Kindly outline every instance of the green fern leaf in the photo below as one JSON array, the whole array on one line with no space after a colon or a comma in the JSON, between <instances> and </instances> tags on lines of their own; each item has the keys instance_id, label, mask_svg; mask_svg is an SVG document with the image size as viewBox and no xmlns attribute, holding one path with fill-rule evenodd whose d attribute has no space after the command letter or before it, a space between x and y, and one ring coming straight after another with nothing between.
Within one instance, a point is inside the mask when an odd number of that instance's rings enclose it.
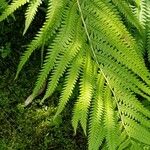
<instances>
[{"instance_id":1,"label":"green fern leaf","mask_svg":"<svg viewBox=\"0 0 150 150\"><path fill-rule=\"evenodd\" d=\"M25 28L23 32L23 36L25 34L29 27L37 11L38 7L42 4L42 0L32 0L31 2L30 0L29 6L26 12L26 19L25 24Z\"/></svg>"},{"instance_id":2,"label":"green fern leaf","mask_svg":"<svg viewBox=\"0 0 150 150\"><path fill-rule=\"evenodd\" d=\"M131 8L129 7L129 3L127 1L123 0L122 1L118 0L112 0L115 5L118 6L119 11L125 15L125 16L129 21L131 23L143 34L144 34L143 31L144 31L141 25L138 20L139 19L135 17L133 13Z\"/></svg>"},{"instance_id":3,"label":"green fern leaf","mask_svg":"<svg viewBox=\"0 0 150 150\"><path fill-rule=\"evenodd\" d=\"M79 98L76 103L75 105L74 112L72 120L72 124L74 128L75 133L76 131L79 120L80 122L82 127L85 134L86 136L86 131L88 111L90 104L92 96L93 91L92 76L92 64L91 59L88 53L86 56L86 60L84 65L82 79L81 77L80 89L80 93Z\"/></svg>"},{"instance_id":4,"label":"green fern leaf","mask_svg":"<svg viewBox=\"0 0 150 150\"><path fill-rule=\"evenodd\" d=\"M72 8L71 6L69 13L67 8L66 12L65 19L64 18L62 29L57 35L56 39L52 42L54 42L52 46L51 44L50 46L47 53L44 64L43 65L42 69L38 77L37 82L34 88L33 93L34 97L35 97L45 81L46 80L49 73L53 68L55 64L57 57L62 53L68 48L68 42L69 44L72 40L74 32L75 32L73 28L71 27L75 27L77 19L77 16L75 14L77 5L73 3Z\"/></svg>"},{"instance_id":5,"label":"green fern leaf","mask_svg":"<svg viewBox=\"0 0 150 150\"><path fill-rule=\"evenodd\" d=\"M130 137L131 137L139 141L139 142L143 142L142 143L150 145L150 139L149 141L150 137L150 132L146 129L131 119L130 119L125 116L124 115L123 119L126 125L125 128L128 133L129 133Z\"/></svg>"},{"instance_id":6,"label":"green fern leaf","mask_svg":"<svg viewBox=\"0 0 150 150\"><path fill-rule=\"evenodd\" d=\"M77 29L77 34L74 40L69 46L65 53L62 55L60 57L56 63L57 64L54 70L52 77L51 76L50 81L45 95L41 102L42 104L46 98L47 99L54 91L58 83L59 78L61 77L68 66L71 62L72 60L77 54L81 49L82 44L83 44L78 32L79 32Z\"/></svg>"},{"instance_id":7,"label":"green fern leaf","mask_svg":"<svg viewBox=\"0 0 150 150\"><path fill-rule=\"evenodd\" d=\"M129 148L132 150L139 150L143 149L143 146L139 143L132 141L132 146Z\"/></svg>"},{"instance_id":8,"label":"green fern leaf","mask_svg":"<svg viewBox=\"0 0 150 150\"><path fill-rule=\"evenodd\" d=\"M116 132L117 134L116 130L117 132L116 126L115 119L116 121L115 116L115 114L114 113L112 103L113 105L112 100L112 98L110 89L107 85L105 92L105 110L104 121L104 125L106 132L106 136L105 134L106 138L107 146L109 150L116 150L117 141L117 137Z\"/></svg>"},{"instance_id":9,"label":"green fern leaf","mask_svg":"<svg viewBox=\"0 0 150 150\"><path fill-rule=\"evenodd\" d=\"M118 150L122 150L126 148L126 149L131 145L131 141L129 137L128 139L128 136L126 130L123 130L119 137L118 144ZM122 123L121 124L122 126Z\"/></svg>"},{"instance_id":10,"label":"green fern leaf","mask_svg":"<svg viewBox=\"0 0 150 150\"><path fill-rule=\"evenodd\" d=\"M139 122L143 125L147 127L148 128L150 128L150 123L148 119L138 112L133 110L131 109L133 108L126 107L122 105L120 107L121 112L125 115L129 117L131 119L133 119Z\"/></svg>"},{"instance_id":11,"label":"green fern leaf","mask_svg":"<svg viewBox=\"0 0 150 150\"><path fill-rule=\"evenodd\" d=\"M66 82L63 89L62 93L61 93L59 105L57 111L55 115L55 117L59 115L61 113L69 99L72 93L76 82L79 76L79 75L83 61L83 59L79 54L73 61L70 68L68 72L68 76L66 77L66 81L64 82Z\"/></svg>"},{"instance_id":12,"label":"green fern leaf","mask_svg":"<svg viewBox=\"0 0 150 150\"><path fill-rule=\"evenodd\" d=\"M43 26L37 34L34 40L32 40L32 41L29 45L26 51L21 58L21 60L18 66L17 72L16 74L16 78L17 78L24 65L29 58L30 56L33 52L35 50L45 43L50 38L54 31L58 26L60 22L62 15L61 9L62 10L63 10L65 6L66 2L62 0L57 1L53 0L49 2L48 10L47 13L46 20Z\"/></svg>"},{"instance_id":13,"label":"green fern leaf","mask_svg":"<svg viewBox=\"0 0 150 150\"><path fill-rule=\"evenodd\" d=\"M15 11L17 11L15 10L29 2L29 0L13 0L13 2L11 3L12 4L7 7L6 8L6 9L0 17L0 22L4 20L5 19Z\"/></svg>"},{"instance_id":14,"label":"green fern leaf","mask_svg":"<svg viewBox=\"0 0 150 150\"><path fill-rule=\"evenodd\" d=\"M99 2L100 3L99 5L95 5L93 1L93 4L91 1L90 6L94 5L92 6L96 9L91 9L91 7L87 7L88 12L87 13L90 18L87 23L88 25L89 23L89 30L94 30L95 32L96 33L102 36L102 37L105 41L109 41L110 45L115 45L115 46L119 51L117 52L121 55L124 55L120 58L124 58L122 57L126 58L121 60L124 61L124 64L129 65L128 67L134 71L137 74L146 82L150 85L149 74L149 73L143 61L141 54L139 54L139 51L136 43L135 42L135 41L127 31L120 21L113 13L111 15L111 10L108 9L103 3ZM97 18L99 20L97 24L96 23L93 18ZM109 20L110 17L111 17L113 21ZM127 63L127 61L129 62L130 60L131 64ZM110 16L106 15L106 14L110 14ZM100 24L104 24L102 25L100 27ZM107 36L107 34L108 30L109 32ZM120 41L119 43L116 41ZM91 25L92 27L92 28L90 27ZM100 10L102 9L103 11ZM91 17L94 16L96 17ZM105 21L107 20L108 22ZM115 37L113 36L116 35ZM107 25L107 29L106 27Z\"/></svg>"},{"instance_id":15,"label":"green fern leaf","mask_svg":"<svg viewBox=\"0 0 150 150\"><path fill-rule=\"evenodd\" d=\"M146 4L147 4L147 12L146 19L147 17L146 22L146 40L147 38L146 43L146 47L148 54L148 59L150 63L150 3L148 0Z\"/></svg>"},{"instance_id":16,"label":"green fern leaf","mask_svg":"<svg viewBox=\"0 0 150 150\"><path fill-rule=\"evenodd\" d=\"M120 150L127 149L131 143L130 144L130 139L127 139L122 143L121 144L118 148L117 150Z\"/></svg>"},{"instance_id":17,"label":"green fern leaf","mask_svg":"<svg viewBox=\"0 0 150 150\"><path fill-rule=\"evenodd\" d=\"M93 101L93 106L90 107L92 107L90 112L90 116L89 131L89 139L88 143L89 143L88 149L91 150L98 150L100 146L101 145L105 135L103 128L104 128L103 125L103 119L104 103L104 99L103 95L104 87L105 80L102 74L99 74L98 77L97 82L96 91Z\"/></svg>"},{"instance_id":18,"label":"green fern leaf","mask_svg":"<svg viewBox=\"0 0 150 150\"><path fill-rule=\"evenodd\" d=\"M121 79L121 82L126 81L123 83L127 85L124 86L130 87L133 91L135 91L140 95L145 93L149 95L150 95L150 88L138 79L137 76L130 72L126 67L119 63L122 62L123 64L122 59L124 59L124 56L121 57L121 56L114 47L111 46L106 42L102 40L94 40L94 42L93 43L97 46L93 47L99 52L95 53L98 55L98 59L103 65L104 63L104 69L106 66L106 72L107 70L108 74L113 74L113 77L115 74L120 78L117 80ZM99 51L98 47L101 47L101 51ZM110 55L111 53L112 57ZM143 93L140 92L143 91ZM149 97L148 98L149 100Z\"/></svg>"},{"instance_id":19,"label":"green fern leaf","mask_svg":"<svg viewBox=\"0 0 150 150\"><path fill-rule=\"evenodd\" d=\"M139 21L143 26L145 29L146 27L147 13L147 4L146 0L140 0L140 1L138 5L138 15Z\"/></svg>"}]
</instances>

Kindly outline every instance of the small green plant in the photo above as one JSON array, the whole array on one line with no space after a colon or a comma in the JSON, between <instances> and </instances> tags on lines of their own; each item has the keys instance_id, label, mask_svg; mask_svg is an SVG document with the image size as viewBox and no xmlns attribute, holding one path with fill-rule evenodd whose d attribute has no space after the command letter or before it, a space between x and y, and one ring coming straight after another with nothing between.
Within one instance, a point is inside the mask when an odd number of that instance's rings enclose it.
<instances>
[{"instance_id":1,"label":"small green plant","mask_svg":"<svg viewBox=\"0 0 150 150\"><path fill-rule=\"evenodd\" d=\"M30 103L36 97L43 86L48 79L48 84L46 88L46 92L41 102L41 104L52 95L59 83L59 80L63 75L65 79L57 111L55 117L59 115L63 110L68 102L78 81L79 83L79 94L74 104L72 123L75 133L79 122L86 136L88 134L88 150L106 149L113 150L134 149L139 150L150 145L150 110L143 104L150 101L150 74L148 66L148 60L145 64L145 60L150 59L150 1L146 0L137 0L133 1L123 0L85 0L81 1L77 0L51 0L47 1L37 0L13 0L11 4L6 8L0 18L1 22L23 5L27 4L27 9L25 15L25 28L23 34L26 33L33 20L40 5L47 3L47 11L45 21L42 27L28 46L27 50L24 53L18 66L16 77L17 78L20 72L32 53L40 48L46 52L45 60L30 98Z\"/></svg>"},{"instance_id":2,"label":"small green plant","mask_svg":"<svg viewBox=\"0 0 150 150\"><path fill-rule=\"evenodd\" d=\"M0 47L0 54L2 58L5 58L10 55L11 52L10 43L6 43L5 46Z\"/></svg>"}]
</instances>

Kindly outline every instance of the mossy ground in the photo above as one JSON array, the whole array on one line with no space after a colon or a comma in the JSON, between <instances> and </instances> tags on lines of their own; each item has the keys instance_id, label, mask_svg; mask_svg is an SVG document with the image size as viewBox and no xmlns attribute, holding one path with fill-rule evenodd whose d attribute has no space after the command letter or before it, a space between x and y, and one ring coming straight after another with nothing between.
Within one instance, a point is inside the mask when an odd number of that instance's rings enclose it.
<instances>
[{"instance_id":1,"label":"mossy ground","mask_svg":"<svg viewBox=\"0 0 150 150\"><path fill-rule=\"evenodd\" d=\"M36 80L35 74L37 74L40 68L40 59L37 60L39 54L34 53L30 60L22 72L17 80L14 80L15 75L19 58L24 50L24 45L26 45L32 37L35 29L30 29L31 32L24 37L23 38L21 30L23 30L22 22L21 18L18 17L19 23L17 23L11 19L7 22L1 23L0 30L0 48L3 48L4 52L6 52L6 56L4 53L4 59L2 56L2 51L0 54L0 114L0 150L86 150L86 139L82 133L80 129L75 137L71 124L71 106L68 106L62 115L60 115L54 122L53 119L59 98L59 88L50 98L44 105L40 106L39 104L39 100L37 99L29 106L26 108L23 107L23 104L26 98L30 95ZM7 57L7 51L9 52Z\"/></svg>"}]
</instances>

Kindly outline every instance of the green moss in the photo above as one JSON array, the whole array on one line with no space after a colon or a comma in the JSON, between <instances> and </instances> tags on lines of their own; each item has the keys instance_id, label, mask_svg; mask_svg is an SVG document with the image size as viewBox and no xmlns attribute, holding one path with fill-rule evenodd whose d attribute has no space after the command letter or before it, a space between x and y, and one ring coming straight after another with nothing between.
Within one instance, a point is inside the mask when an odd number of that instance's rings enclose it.
<instances>
[{"instance_id":1,"label":"green moss","mask_svg":"<svg viewBox=\"0 0 150 150\"><path fill-rule=\"evenodd\" d=\"M42 106L39 105L39 99L35 100L29 107L25 108L23 107L23 103L25 99L30 93L35 79L29 78L27 73L22 73L18 81L14 81L15 69L12 65L13 70L9 68L7 69L3 69L3 76L1 73L0 80L2 81L0 85L0 106L2 109L0 115L0 150L15 150L38 149L36 150L61 149L72 150L85 149L85 144L82 144L86 141L79 132L77 136L73 136L73 132L69 116L70 115L65 112L63 116L59 116L53 121L53 117L56 111L55 101L59 101L57 97L58 93L55 93L51 98L51 102L48 103ZM29 66L28 72L31 76L36 70L36 68L31 70Z\"/></svg>"}]
</instances>

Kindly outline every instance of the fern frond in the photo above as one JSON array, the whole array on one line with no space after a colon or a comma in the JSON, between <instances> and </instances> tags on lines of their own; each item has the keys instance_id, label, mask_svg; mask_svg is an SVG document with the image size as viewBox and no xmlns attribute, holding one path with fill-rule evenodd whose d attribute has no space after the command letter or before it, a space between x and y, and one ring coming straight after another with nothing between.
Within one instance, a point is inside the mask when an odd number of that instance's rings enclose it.
<instances>
[{"instance_id":1,"label":"fern frond","mask_svg":"<svg viewBox=\"0 0 150 150\"><path fill-rule=\"evenodd\" d=\"M104 86L105 80L102 74L98 74L98 76L95 94L94 98L92 103L93 103L91 107L92 107L90 111L89 125L89 129L88 148L90 150L98 150L104 138L105 134L103 128L104 130L103 123L104 101L104 96L103 92L104 90Z\"/></svg>"},{"instance_id":2,"label":"fern frond","mask_svg":"<svg viewBox=\"0 0 150 150\"><path fill-rule=\"evenodd\" d=\"M131 8L129 7L129 3L127 1L123 0L122 1L118 0L112 0L113 2L118 8L121 13L123 13L130 23L134 25L139 31L140 33L144 34L143 31L143 29L141 25L138 20L138 18L136 18L136 17L133 13Z\"/></svg>"},{"instance_id":3,"label":"fern frond","mask_svg":"<svg viewBox=\"0 0 150 150\"><path fill-rule=\"evenodd\" d=\"M150 25L147 29L147 45L148 57L149 63L150 61Z\"/></svg>"},{"instance_id":4,"label":"fern frond","mask_svg":"<svg viewBox=\"0 0 150 150\"><path fill-rule=\"evenodd\" d=\"M122 59L124 59L123 55L121 58L121 56L115 48L115 47L109 45L106 41L100 40L94 40L93 43L97 46L94 47L98 52L95 53L98 55L98 60L104 65L104 69L106 66L106 72L107 70L108 74L113 74L113 77L116 73L116 77L117 75L119 79L117 80L121 80L121 83L124 82L125 86L131 88L131 90L136 91L139 95L143 94L140 92L142 91L147 94L150 95L150 88L138 79L136 75L134 74L123 65L119 63L122 63ZM99 48L101 48L101 51L99 51ZM110 55L111 53L111 57ZM102 51L104 52L101 52Z\"/></svg>"},{"instance_id":5,"label":"fern frond","mask_svg":"<svg viewBox=\"0 0 150 150\"><path fill-rule=\"evenodd\" d=\"M57 111L55 115L55 117L61 113L69 99L72 93L76 82L79 76L79 75L83 61L83 59L79 54L73 61L70 67L68 72L68 76L66 77L64 87L61 94L60 99L60 100Z\"/></svg>"},{"instance_id":6,"label":"fern frond","mask_svg":"<svg viewBox=\"0 0 150 150\"><path fill-rule=\"evenodd\" d=\"M128 146L129 147L131 143L130 137L129 139L125 130L121 133L121 134L119 138L118 146L118 150L122 150L126 148L126 150Z\"/></svg>"},{"instance_id":7,"label":"fern frond","mask_svg":"<svg viewBox=\"0 0 150 150\"><path fill-rule=\"evenodd\" d=\"M146 0L140 0L138 6L139 6L138 9L138 15L139 21L143 26L145 29L146 27L147 13L147 6L146 2L147 4Z\"/></svg>"},{"instance_id":8,"label":"fern frond","mask_svg":"<svg viewBox=\"0 0 150 150\"><path fill-rule=\"evenodd\" d=\"M124 91L124 93L122 89L122 92L118 91L119 92L121 92L117 94L118 98L120 98L123 103L135 110L138 111L147 117L150 118L150 111L141 104L143 103L139 102L139 101L135 96L133 93L129 93L128 91Z\"/></svg>"},{"instance_id":9,"label":"fern frond","mask_svg":"<svg viewBox=\"0 0 150 150\"><path fill-rule=\"evenodd\" d=\"M120 107L121 112L125 115L129 117L131 119L135 119L133 120L137 121L144 126L148 128L150 128L150 124L149 120L137 111L133 110L131 110L133 109L122 105Z\"/></svg>"},{"instance_id":10,"label":"fern frond","mask_svg":"<svg viewBox=\"0 0 150 150\"><path fill-rule=\"evenodd\" d=\"M13 1L10 5L6 7L6 9L2 14L1 16L0 14L0 22L4 20L5 19L15 11L22 6L29 2L29 0L13 0Z\"/></svg>"},{"instance_id":11,"label":"fern frond","mask_svg":"<svg viewBox=\"0 0 150 150\"><path fill-rule=\"evenodd\" d=\"M55 30L58 26L61 20L63 10L65 7L66 1L60 0L56 2L55 0L51 0L48 4L49 4L47 13L46 18L46 22L45 20L44 24L40 30L35 37L35 38L29 45L26 51L21 58L20 63L19 63L16 75L16 79L17 78L21 70L26 62L29 58L30 56L33 52L35 50L45 43L51 36Z\"/></svg>"},{"instance_id":12,"label":"fern frond","mask_svg":"<svg viewBox=\"0 0 150 150\"><path fill-rule=\"evenodd\" d=\"M149 35L148 31L149 33L148 29L149 30L148 28L150 20L150 12L149 14L150 10L149 1L145 0L141 0L140 2L139 0L138 9L138 15L139 21L142 25L144 29L144 35L142 39L142 40L140 37L138 41L139 41L141 40L140 44L141 42L140 46L143 50L145 53L148 45L148 33Z\"/></svg>"},{"instance_id":13,"label":"fern frond","mask_svg":"<svg viewBox=\"0 0 150 150\"><path fill-rule=\"evenodd\" d=\"M80 25L81 22L79 21L76 29L77 29L76 31L76 35L72 41L72 42L69 43L69 47L67 47L67 50L63 53L65 54L61 54L56 63L56 65L53 72L48 85L47 90L44 97L41 102L41 103L45 102L43 101L48 98L54 91L58 83L59 78L62 76L68 66L71 62L72 60L77 54L81 49L81 48L83 44L83 40L81 36L80 35L81 31L79 27L80 27L81 23Z\"/></svg>"},{"instance_id":14,"label":"fern frond","mask_svg":"<svg viewBox=\"0 0 150 150\"><path fill-rule=\"evenodd\" d=\"M140 142L145 143L143 144L148 144L149 146L150 142L149 140L150 138L150 132L146 129L137 123L133 120L128 118L129 117L123 116L123 119L126 125L125 128L126 129L130 136L131 137L139 141Z\"/></svg>"},{"instance_id":15,"label":"fern frond","mask_svg":"<svg viewBox=\"0 0 150 150\"><path fill-rule=\"evenodd\" d=\"M147 4L147 14L146 27L146 40L147 38L146 43L146 47L148 54L148 59L150 63L150 3L148 0L146 4Z\"/></svg>"},{"instance_id":16,"label":"fern frond","mask_svg":"<svg viewBox=\"0 0 150 150\"><path fill-rule=\"evenodd\" d=\"M48 87L45 95L41 102L41 103L45 102L43 101L48 98L54 91L58 83L59 78L62 76L69 64L78 52L78 50L79 52L81 47L81 43L79 43L79 41L75 43L74 43L69 47L64 55L64 56L61 57L59 61L60 62L56 62L57 65L55 69L54 70L53 74L48 85Z\"/></svg>"},{"instance_id":17,"label":"fern frond","mask_svg":"<svg viewBox=\"0 0 150 150\"><path fill-rule=\"evenodd\" d=\"M34 98L42 86L46 79L49 73L53 68L55 64L57 57L62 53L68 48L68 44L72 41L73 35L75 31L74 30L75 25L76 27L77 17L75 14L77 5L74 2L73 4L69 10L68 12L68 9L66 10L64 19L63 24L61 30L57 35L56 39L54 40L52 45L50 45L46 56L45 61L42 68L37 80L37 82L34 88L33 92Z\"/></svg>"},{"instance_id":18,"label":"fern frond","mask_svg":"<svg viewBox=\"0 0 150 150\"><path fill-rule=\"evenodd\" d=\"M139 150L144 149L142 145L140 143L133 141L132 142L132 146L131 144L130 150Z\"/></svg>"},{"instance_id":19,"label":"fern frond","mask_svg":"<svg viewBox=\"0 0 150 150\"><path fill-rule=\"evenodd\" d=\"M31 0L29 3L29 5L26 11L26 15L25 18L26 16L25 24L25 28L23 32L23 36L25 34L29 27L32 21L33 20L38 8L42 3L42 0Z\"/></svg>"},{"instance_id":20,"label":"fern frond","mask_svg":"<svg viewBox=\"0 0 150 150\"><path fill-rule=\"evenodd\" d=\"M85 65L84 63L83 73L80 83L80 94L78 99L75 105L74 110L72 121L72 124L74 128L75 134L76 132L77 127L79 120L80 122L82 127L85 134L86 134L86 130L87 122L88 111L92 97L93 91L93 84L92 82L94 77L92 77L92 64L91 59L89 55L89 52L86 56Z\"/></svg>"},{"instance_id":21,"label":"fern frond","mask_svg":"<svg viewBox=\"0 0 150 150\"><path fill-rule=\"evenodd\" d=\"M109 45L115 45L115 46L119 51L118 50L118 55L124 55L121 57L125 64L137 74L146 82L150 85L149 74L142 57L141 52L139 52L138 47L135 41L128 32L123 25L116 17L112 12L112 15L110 11L103 3L98 5L97 5L93 3L90 3L90 6L94 5L92 6L96 9L91 9L91 7L87 7L88 12L87 12L90 17L90 18L87 23L90 28L89 27L90 32L92 30L103 38L104 41L109 41L107 42L111 44ZM96 18L99 20L98 23L93 20L96 20L92 18ZM111 20L109 20L109 18L114 18ZM109 16L105 14L109 14L111 16ZM107 32L111 30L111 32ZM119 43L116 41L120 41ZM91 17L94 16L96 17ZM130 62L132 63L127 63ZM123 58L124 56L124 60Z\"/></svg>"},{"instance_id":22,"label":"fern frond","mask_svg":"<svg viewBox=\"0 0 150 150\"><path fill-rule=\"evenodd\" d=\"M116 120L115 117L113 105L112 100L112 94L110 88L107 86L106 88L104 98L105 96L105 106L104 121L104 127L106 131L106 136L105 134L106 138L107 146L109 150L116 150L117 140L117 134L116 134L117 132L115 120Z\"/></svg>"}]
</instances>

